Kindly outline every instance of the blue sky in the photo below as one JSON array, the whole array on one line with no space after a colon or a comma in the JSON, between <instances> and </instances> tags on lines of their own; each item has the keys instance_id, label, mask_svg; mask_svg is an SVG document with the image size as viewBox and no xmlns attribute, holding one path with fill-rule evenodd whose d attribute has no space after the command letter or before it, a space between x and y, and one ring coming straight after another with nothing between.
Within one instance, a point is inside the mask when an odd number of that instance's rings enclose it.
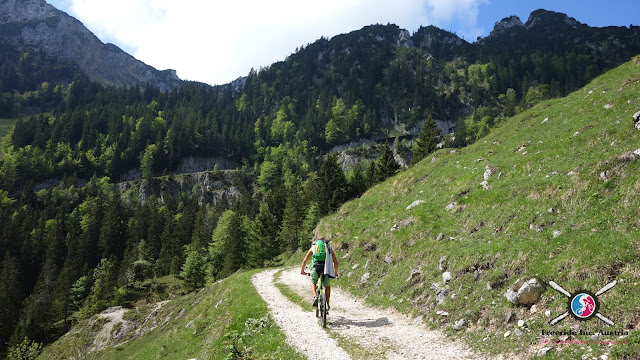
<instances>
[{"instance_id":1,"label":"blue sky","mask_svg":"<svg viewBox=\"0 0 640 360\"><path fill-rule=\"evenodd\" d=\"M416 31L420 25L433 25L454 32L468 41L474 41L479 36L487 36L496 22L507 16L518 15L524 23L532 11L541 8L565 13L583 23L593 26L620 26L639 25L640 0L603 1L583 0L528 1L510 0L331 0L315 1L285 0L236 0L232 1L202 0L46 0L51 4L79 19L104 42L114 43L137 58L161 70L169 68L176 69L180 78L220 85L247 74L251 68L257 69L283 59L299 46L311 43L322 36L330 37L376 23L393 23L412 32Z\"/></svg>"}]
</instances>

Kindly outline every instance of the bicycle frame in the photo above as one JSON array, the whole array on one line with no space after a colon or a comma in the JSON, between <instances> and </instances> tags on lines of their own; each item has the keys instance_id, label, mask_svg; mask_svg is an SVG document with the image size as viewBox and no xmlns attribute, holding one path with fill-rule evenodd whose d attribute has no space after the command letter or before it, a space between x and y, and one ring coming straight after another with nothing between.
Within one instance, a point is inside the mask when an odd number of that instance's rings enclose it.
<instances>
[{"instance_id":1,"label":"bicycle frame","mask_svg":"<svg viewBox=\"0 0 640 360\"><path fill-rule=\"evenodd\" d=\"M316 289L316 294L318 301L318 305L316 308L316 317L321 317L321 324L323 328L326 328L328 310L327 305L326 299L326 295L324 283L324 277L327 276L323 274L319 276L320 280L320 285ZM310 277L310 272L306 274Z\"/></svg>"}]
</instances>

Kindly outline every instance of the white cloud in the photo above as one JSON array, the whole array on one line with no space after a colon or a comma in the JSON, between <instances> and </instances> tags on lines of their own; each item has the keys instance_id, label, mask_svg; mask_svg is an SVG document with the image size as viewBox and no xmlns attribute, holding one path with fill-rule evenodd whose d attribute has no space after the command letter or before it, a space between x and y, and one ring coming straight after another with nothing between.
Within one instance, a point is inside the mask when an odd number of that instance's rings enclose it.
<instances>
[{"instance_id":1,"label":"white cloud","mask_svg":"<svg viewBox=\"0 0 640 360\"><path fill-rule=\"evenodd\" d=\"M421 25L435 25L458 33L468 39L474 39L480 31L477 27L478 8L485 0L327 0L323 1L277 0L268 1L242 0L229 1L209 0L69 0L71 14L83 22L102 40L115 43L141 60L159 69L174 68L181 78L221 84L247 74L251 68L258 68L283 59L298 47L312 42L323 36L330 37L376 23L394 23L413 32Z\"/></svg>"}]
</instances>

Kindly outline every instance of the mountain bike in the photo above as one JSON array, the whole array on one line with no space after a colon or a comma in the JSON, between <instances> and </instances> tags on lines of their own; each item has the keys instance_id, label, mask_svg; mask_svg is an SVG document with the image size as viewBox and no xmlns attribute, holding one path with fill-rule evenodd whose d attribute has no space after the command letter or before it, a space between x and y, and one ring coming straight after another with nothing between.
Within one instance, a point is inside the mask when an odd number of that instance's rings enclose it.
<instances>
[{"instance_id":1,"label":"mountain bike","mask_svg":"<svg viewBox=\"0 0 640 360\"><path fill-rule=\"evenodd\" d=\"M323 328L326 328L327 318L328 312L328 308L326 300L326 296L324 283L324 279L325 275L323 274L319 276L320 280L320 285L316 289L316 294L318 302L316 309L316 317L319 317L321 320L321 324ZM311 274L307 272L307 276L310 276Z\"/></svg>"}]
</instances>

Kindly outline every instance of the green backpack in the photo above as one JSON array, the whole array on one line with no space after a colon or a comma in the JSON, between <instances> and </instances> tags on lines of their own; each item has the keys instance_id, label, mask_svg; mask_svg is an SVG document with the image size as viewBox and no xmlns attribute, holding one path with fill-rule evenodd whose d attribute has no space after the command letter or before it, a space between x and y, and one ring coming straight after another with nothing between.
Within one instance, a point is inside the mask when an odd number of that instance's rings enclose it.
<instances>
[{"instance_id":1,"label":"green backpack","mask_svg":"<svg viewBox=\"0 0 640 360\"><path fill-rule=\"evenodd\" d=\"M321 240L318 240L313 243L312 247L313 259L314 263L317 262L324 262L326 259L326 246L325 242Z\"/></svg>"}]
</instances>

